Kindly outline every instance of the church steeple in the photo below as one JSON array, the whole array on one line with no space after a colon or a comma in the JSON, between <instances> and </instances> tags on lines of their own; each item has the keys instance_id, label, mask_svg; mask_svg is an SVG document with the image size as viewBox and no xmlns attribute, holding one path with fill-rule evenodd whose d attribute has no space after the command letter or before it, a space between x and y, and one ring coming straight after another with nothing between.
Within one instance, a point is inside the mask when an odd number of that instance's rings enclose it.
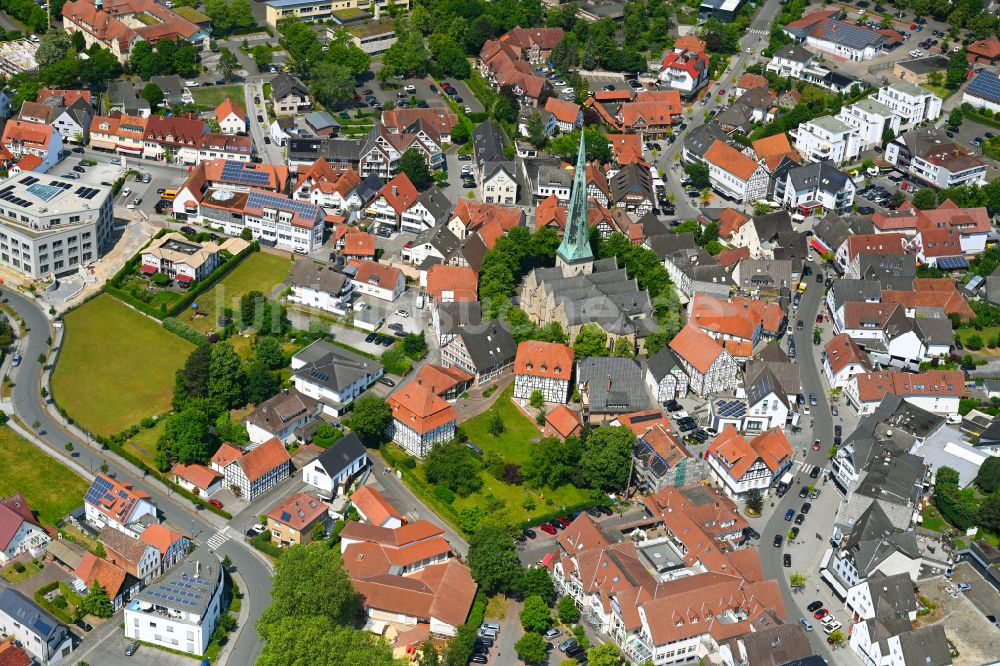
<instances>
[{"instance_id":1,"label":"church steeple","mask_svg":"<svg viewBox=\"0 0 1000 666\"><path fill-rule=\"evenodd\" d=\"M563 272L567 275L580 272L591 272L594 259L589 240L588 206L584 133L581 128L580 144L573 185L570 199L565 232L561 243L557 251L557 266L563 267Z\"/></svg>"}]
</instances>

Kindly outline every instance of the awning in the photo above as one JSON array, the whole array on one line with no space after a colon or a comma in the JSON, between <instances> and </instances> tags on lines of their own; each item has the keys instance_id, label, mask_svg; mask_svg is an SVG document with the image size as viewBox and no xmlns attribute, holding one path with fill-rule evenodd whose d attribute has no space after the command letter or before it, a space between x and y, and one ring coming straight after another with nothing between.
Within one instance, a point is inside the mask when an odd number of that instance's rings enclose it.
<instances>
[{"instance_id":1,"label":"awning","mask_svg":"<svg viewBox=\"0 0 1000 666\"><path fill-rule=\"evenodd\" d=\"M823 569L821 574L823 579L825 579L842 599L846 599L848 591L836 578L830 569Z\"/></svg>"},{"instance_id":2,"label":"awning","mask_svg":"<svg viewBox=\"0 0 1000 666\"><path fill-rule=\"evenodd\" d=\"M821 253L829 251L825 246L814 237L810 237L810 245L819 252Z\"/></svg>"},{"instance_id":3,"label":"awning","mask_svg":"<svg viewBox=\"0 0 1000 666\"><path fill-rule=\"evenodd\" d=\"M193 280L194 279L189 276L181 274L178 274L175 276L177 281L185 283L189 283L193 281Z\"/></svg>"},{"instance_id":4,"label":"awning","mask_svg":"<svg viewBox=\"0 0 1000 666\"><path fill-rule=\"evenodd\" d=\"M157 273L159 269L153 265L143 264L140 269L141 273L151 275Z\"/></svg>"},{"instance_id":5,"label":"awning","mask_svg":"<svg viewBox=\"0 0 1000 666\"><path fill-rule=\"evenodd\" d=\"M552 551L554 552L547 553L541 561L541 566L546 567L550 564L555 557L557 551Z\"/></svg>"}]
</instances>

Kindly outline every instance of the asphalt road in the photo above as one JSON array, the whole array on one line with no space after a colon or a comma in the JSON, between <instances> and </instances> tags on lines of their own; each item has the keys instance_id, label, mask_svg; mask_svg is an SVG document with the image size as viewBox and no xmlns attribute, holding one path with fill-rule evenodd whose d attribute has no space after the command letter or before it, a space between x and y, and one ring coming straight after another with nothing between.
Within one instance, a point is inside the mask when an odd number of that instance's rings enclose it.
<instances>
[{"instance_id":1,"label":"asphalt road","mask_svg":"<svg viewBox=\"0 0 1000 666\"><path fill-rule=\"evenodd\" d=\"M790 322L800 317L806 324L801 331L793 329L803 392L807 400L810 393L816 393L817 405L811 407L813 424L803 423L803 431L812 431L812 438L818 439L824 444L819 451L813 451L807 443L797 447L792 471L797 471L802 483L810 482L803 468L814 465L825 466L828 461L828 451L833 435L833 421L827 394L822 380L818 354L821 348L813 345L812 334L816 316L823 303L823 288L810 279L810 286L802 297L797 314L790 315ZM827 535L829 528L815 527L823 520L813 511L801 527L802 539L811 547L807 549L799 548L793 555L793 568L784 568L780 557L768 557L775 534L785 534L791 525L783 519L787 509L799 510L804 500L797 497L800 486L796 485L780 500L772 499L775 505L771 516L761 533L759 544L764 577L778 580L790 622L795 622L802 613L798 604L809 602L816 594L793 595L789 585L790 572L810 573L807 567L814 563L816 547L825 548L826 541L816 541L812 535L816 532ZM834 660L825 641L825 635L818 629L807 634L816 653ZM828 483L822 490L824 494L814 505L818 508L821 501L828 509L839 502L839 496ZM785 543L780 553L791 552L793 547ZM836 652L836 657L846 653L846 649ZM823 269L811 263L815 272Z\"/></svg>"},{"instance_id":2,"label":"asphalt road","mask_svg":"<svg viewBox=\"0 0 1000 666\"><path fill-rule=\"evenodd\" d=\"M57 421L43 405L39 390L43 367L37 360L39 354L48 354L47 337L54 334L47 317L37 304L11 289L3 287L0 291L12 309L22 316L29 334L18 341L18 350L24 361L9 373L14 383L11 398L14 412L53 452L65 458L70 457L80 467L96 473L105 463L118 480L142 488L148 492L166 522L198 542L211 540L220 559L228 555L247 582L249 589L244 591L244 604L249 604L249 625L253 624L270 601L271 571L258 554L239 539L239 525L217 537L216 533L226 528L224 519L214 514L198 510L184 499L173 494L157 481L143 478L143 474L89 440L84 441L69 431L61 421ZM252 626L244 626L228 655L228 661L234 664L251 664L262 650L263 644ZM73 442L74 450L71 455L64 447Z\"/></svg>"}]
</instances>

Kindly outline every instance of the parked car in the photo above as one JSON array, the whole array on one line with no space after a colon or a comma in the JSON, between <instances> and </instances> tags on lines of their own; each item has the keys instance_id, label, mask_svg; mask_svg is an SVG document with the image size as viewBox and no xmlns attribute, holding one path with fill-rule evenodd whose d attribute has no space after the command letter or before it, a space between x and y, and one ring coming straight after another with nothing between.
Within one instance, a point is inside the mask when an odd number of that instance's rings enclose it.
<instances>
[{"instance_id":1,"label":"parked car","mask_svg":"<svg viewBox=\"0 0 1000 666\"><path fill-rule=\"evenodd\" d=\"M129 657L133 656L140 647L140 643L137 641L133 641L126 646L124 650L124 654Z\"/></svg>"},{"instance_id":2,"label":"parked car","mask_svg":"<svg viewBox=\"0 0 1000 666\"><path fill-rule=\"evenodd\" d=\"M562 630L555 628L551 628L545 632L544 637L549 640L557 637L562 635Z\"/></svg>"},{"instance_id":3,"label":"parked car","mask_svg":"<svg viewBox=\"0 0 1000 666\"><path fill-rule=\"evenodd\" d=\"M805 618L801 618L800 623L803 627L805 631L809 632L813 631L813 627L811 622Z\"/></svg>"},{"instance_id":4,"label":"parked car","mask_svg":"<svg viewBox=\"0 0 1000 666\"><path fill-rule=\"evenodd\" d=\"M564 652L570 648L578 644L575 639L570 638L558 644L559 651Z\"/></svg>"},{"instance_id":5,"label":"parked car","mask_svg":"<svg viewBox=\"0 0 1000 666\"><path fill-rule=\"evenodd\" d=\"M788 552L783 555L783 564L785 568L790 568L791 566L791 556Z\"/></svg>"},{"instance_id":6,"label":"parked car","mask_svg":"<svg viewBox=\"0 0 1000 666\"><path fill-rule=\"evenodd\" d=\"M539 526L539 529L544 532L551 535L555 535L557 533L557 529L551 525L546 523Z\"/></svg>"},{"instance_id":7,"label":"parked car","mask_svg":"<svg viewBox=\"0 0 1000 666\"><path fill-rule=\"evenodd\" d=\"M773 545L775 548L779 548L782 546L783 542L783 536L780 534L776 534L773 541Z\"/></svg>"},{"instance_id":8,"label":"parked car","mask_svg":"<svg viewBox=\"0 0 1000 666\"><path fill-rule=\"evenodd\" d=\"M822 469L818 466L814 466L809 475L811 479L817 479ZM808 513L808 511L804 511L804 513Z\"/></svg>"},{"instance_id":9,"label":"parked car","mask_svg":"<svg viewBox=\"0 0 1000 666\"><path fill-rule=\"evenodd\" d=\"M795 515L795 510L790 508L786 511L785 518L786 521L791 521Z\"/></svg>"},{"instance_id":10,"label":"parked car","mask_svg":"<svg viewBox=\"0 0 1000 666\"><path fill-rule=\"evenodd\" d=\"M814 612L813 616L815 619L820 620L829 614L829 611L825 608L821 608Z\"/></svg>"},{"instance_id":11,"label":"parked car","mask_svg":"<svg viewBox=\"0 0 1000 666\"><path fill-rule=\"evenodd\" d=\"M799 497L805 499L808 495L808 486L802 486L799 492Z\"/></svg>"},{"instance_id":12,"label":"parked car","mask_svg":"<svg viewBox=\"0 0 1000 666\"><path fill-rule=\"evenodd\" d=\"M537 533L533 530L529 528L530 529L524 529L522 533L526 538L533 539L537 537Z\"/></svg>"},{"instance_id":13,"label":"parked car","mask_svg":"<svg viewBox=\"0 0 1000 666\"><path fill-rule=\"evenodd\" d=\"M824 607L823 606L823 601L816 600L812 602L807 606L807 611L813 613Z\"/></svg>"},{"instance_id":14,"label":"parked car","mask_svg":"<svg viewBox=\"0 0 1000 666\"><path fill-rule=\"evenodd\" d=\"M794 524L797 525L801 525L803 524L805 519L805 515L800 513L795 517Z\"/></svg>"},{"instance_id":15,"label":"parked car","mask_svg":"<svg viewBox=\"0 0 1000 666\"><path fill-rule=\"evenodd\" d=\"M388 378L383 376L378 380L380 384L391 388L395 386L395 382Z\"/></svg>"},{"instance_id":16,"label":"parked car","mask_svg":"<svg viewBox=\"0 0 1000 666\"><path fill-rule=\"evenodd\" d=\"M210 499L208 502L210 505L218 509L222 509L223 508L223 504L220 500L216 499Z\"/></svg>"},{"instance_id":17,"label":"parked car","mask_svg":"<svg viewBox=\"0 0 1000 666\"><path fill-rule=\"evenodd\" d=\"M971 585L968 583L960 582L962 583L958 583L958 590L961 592L967 592L971 590Z\"/></svg>"}]
</instances>

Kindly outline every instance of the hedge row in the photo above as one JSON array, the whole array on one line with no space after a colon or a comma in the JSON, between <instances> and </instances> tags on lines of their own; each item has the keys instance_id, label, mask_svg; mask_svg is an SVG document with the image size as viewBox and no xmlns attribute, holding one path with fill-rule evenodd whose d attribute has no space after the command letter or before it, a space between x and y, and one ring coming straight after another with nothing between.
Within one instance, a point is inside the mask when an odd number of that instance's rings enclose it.
<instances>
[{"instance_id":1,"label":"hedge row","mask_svg":"<svg viewBox=\"0 0 1000 666\"><path fill-rule=\"evenodd\" d=\"M161 321L164 329L198 346L208 342L208 337L185 323L173 317L169 317Z\"/></svg>"},{"instance_id":2,"label":"hedge row","mask_svg":"<svg viewBox=\"0 0 1000 666\"><path fill-rule=\"evenodd\" d=\"M408 456L400 457L395 456L389 447L383 445L380 449L380 453L389 464L400 472L406 481L408 486L415 494L438 510L439 514L443 512L451 524L457 528L459 515L453 506L444 503L433 494L433 489L420 479L402 462L406 459L413 459Z\"/></svg>"},{"instance_id":3,"label":"hedge row","mask_svg":"<svg viewBox=\"0 0 1000 666\"><path fill-rule=\"evenodd\" d=\"M196 505L213 512L229 520L233 517L229 512L211 505L199 496L193 494L171 480L169 476L150 466L143 460L126 450L120 442L116 441L119 436L106 437L99 435L92 435L94 440L134 465L145 473L152 475L170 488L176 493L181 495Z\"/></svg>"}]
</instances>

